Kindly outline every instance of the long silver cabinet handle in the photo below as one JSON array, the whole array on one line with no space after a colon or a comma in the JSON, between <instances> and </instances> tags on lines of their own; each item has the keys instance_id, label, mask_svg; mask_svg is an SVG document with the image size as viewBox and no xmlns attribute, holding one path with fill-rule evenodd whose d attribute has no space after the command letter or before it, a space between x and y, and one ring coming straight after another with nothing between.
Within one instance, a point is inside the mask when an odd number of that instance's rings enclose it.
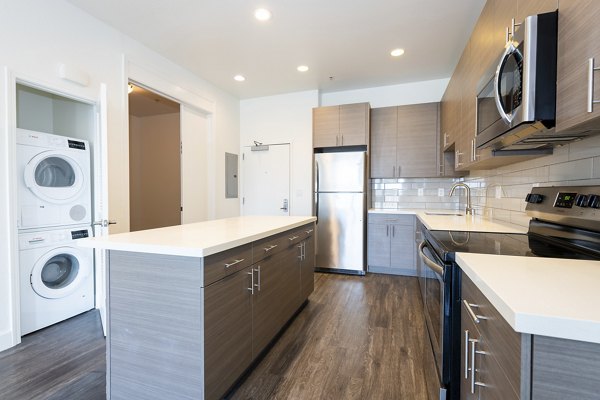
<instances>
[{"instance_id":1,"label":"long silver cabinet handle","mask_svg":"<svg viewBox=\"0 0 600 400\"><path fill-rule=\"evenodd\" d=\"M470 390L471 394L475 394L475 378L476 366L475 361L476 347L476 343L479 341L475 339L469 339L471 346L471 375Z\"/></svg>"},{"instance_id":2,"label":"long silver cabinet handle","mask_svg":"<svg viewBox=\"0 0 600 400\"><path fill-rule=\"evenodd\" d=\"M247 289L252 293L250 294L254 295L254 269L251 270L251 271L246 274L251 275L251 284L249 288Z\"/></svg>"},{"instance_id":3,"label":"long silver cabinet handle","mask_svg":"<svg viewBox=\"0 0 600 400\"><path fill-rule=\"evenodd\" d=\"M298 257L301 262L303 259L303 249L302 242L301 244L297 246L300 250L300 255Z\"/></svg>"},{"instance_id":4,"label":"long silver cabinet handle","mask_svg":"<svg viewBox=\"0 0 600 400\"><path fill-rule=\"evenodd\" d=\"M315 230L312 229L310 229L306 231L306 234L309 235Z\"/></svg>"},{"instance_id":5,"label":"long silver cabinet handle","mask_svg":"<svg viewBox=\"0 0 600 400\"><path fill-rule=\"evenodd\" d=\"M299 236L294 236L287 239L291 240L289 241L294 241L294 240L299 238Z\"/></svg>"},{"instance_id":6,"label":"long silver cabinet handle","mask_svg":"<svg viewBox=\"0 0 600 400\"><path fill-rule=\"evenodd\" d=\"M259 264L256 269L253 270L257 272L258 279L257 277L257 284L254 285L260 293L261 287L261 268Z\"/></svg>"},{"instance_id":7,"label":"long silver cabinet handle","mask_svg":"<svg viewBox=\"0 0 600 400\"><path fill-rule=\"evenodd\" d=\"M419 254L423 262L430 268L435 272L443 277L444 270L442 266L439 265L430 259L426 256L423 250L426 245L425 241L424 241L420 243L419 248Z\"/></svg>"},{"instance_id":8,"label":"long silver cabinet handle","mask_svg":"<svg viewBox=\"0 0 600 400\"><path fill-rule=\"evenodd\" d=\"M587 112L592 114L594 104L600 103L600 100L594 100L594 72L600 70L600 67L595 67L595 62L594 58L589 58L588 63L588 103Z\"/></svg>"},{"instance_id":9,"label":"long silver cabinet handle","mask_svg":"<svg viewBox=\"0 0 600 400\"><path fill-rule=\"evenodd\" d=\"M271 246L264 248L263 248L265 252L267 252L277 247L279 245L271 245Z\"/></svg>"},{"instance_id":10,"label":"long silver cabinet handle","mask_svg":"<svg viewBox=\"0 0 600 400\"><path fill-rule=\"evenodd\" d=\"M306 242L303 242L302 245L302 260L305 260L306 258Z\"/></svg>"},{"instance_id":11,"label":"long silver cabinet handle","mask_svg":"<svg viewBox=\"0 0 600 400\"><path fill-rule=\"evenodd\" d=\"M472 307L478 308L478 305L472 304L467 301L468 300L463 300L463 304L465 307L467 311L475 323L478 324L483 320L489 319L488 318L480 315L478 315L473 311Z\"/></svg>"},{"instance_id":12,"label":"long silver cabinet handle","mask_svg":"<svg viewBox=\"0 0 600 400\"><path fill-rule=\"evenodd\" d=\"M465 348L464 355L465 364L464 371L464 378L468 380L468 374L470 369L468 363L469 365L469 340L470 342L469 335L469 331L465 329L464 333L465 341L464 339L464 344Z\"/></svg>"},{"instance_id":13,"label":"long silver cabinet handle","mask_svg":"<svg viewBox=\"0 0 600 400\"><path fill-rule=\"evenodd\" d=\"M231 263L227 263L225 264L225 268L229 268L234 265L238 264L244 261L246 259L238 259L240 260L235 260L235 261Z\"/></svg>"}]
</instances>

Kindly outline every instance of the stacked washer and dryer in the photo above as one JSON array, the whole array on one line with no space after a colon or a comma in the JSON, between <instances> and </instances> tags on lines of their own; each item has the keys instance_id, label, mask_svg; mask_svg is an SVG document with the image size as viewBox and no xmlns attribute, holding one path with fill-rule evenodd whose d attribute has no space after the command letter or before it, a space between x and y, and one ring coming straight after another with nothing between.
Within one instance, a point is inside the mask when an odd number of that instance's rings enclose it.
<instances>
[{"instance_id":1,"label":"stacked washer and dryer","mask_svg":"<svg viewBox=\"0 0 600 400\"><path fill-rule=\"evenodd\" d=\"M94 308L94 265L93 250L78 247L74 241L78 239L92 236L91 220L91 164L89 143L83 140L22 129L17 129L17 138L18 210L20 285L21 335L27 334Z\"/></svg>"}]
</instances>

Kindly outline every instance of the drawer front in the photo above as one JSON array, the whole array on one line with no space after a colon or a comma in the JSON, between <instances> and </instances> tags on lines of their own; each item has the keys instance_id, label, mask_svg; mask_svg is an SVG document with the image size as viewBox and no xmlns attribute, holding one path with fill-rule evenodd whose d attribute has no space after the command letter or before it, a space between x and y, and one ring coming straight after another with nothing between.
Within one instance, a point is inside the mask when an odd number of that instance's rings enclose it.
<instances>
[{"instance_id":1,"label":"drawer front","mask_svg":"<svg viewBox=\"0 0 600 400\"><path fill-rule=\"evenodd\" d=\"M490 355L490 346L496 344L491 342L483 335L477 345L476 349L484 354L476 354L476 373L475 377L477 382L481 383L483 386L479 387L479 399L492 400L519 400L520 396L513 386L511 381L494 356ZM518 365L514 365L512 369L519 372Z\"/></svg>"},{"instance_id":2,"label":"drawer front","mask_svg":"<svg viewBox=\"0 0 600 400\"><path fill-rule=\"evenodd\" d=\"M514 391L519 393L520 389L521 342L521 338L519 333L515 332L472 281L463 272L462 277L462 298L463 302L462 313L466 313L466 317L471 318L464 301L468 302L473 313L478 317L479 321L476 325L487 343L486 347L491 357L496 358L500 368L504 371Z\"/></svg>"},{"instance_id":3,"label":"drawer front","mask_svg":"<svg viewBox=\"0 0 600 400\"><path fill-rule=\"evenodd\" d=\"M271 255L275 254L288 248L294 242L289 240L294 236L292 231L287 231L282 233L265 238L257 241L253 243L253 263L260 261Z\"/></svg>"},{"instance_id":4,"label":"drawer front","mask_svg":"<svg viewBox=\"0 0 600 400\"><path fill-rule=\"evenodd\" d=\"M410 226L414 226L415 222L415 216L411 214L382 214L368 213L368 223L383 224L392 224Z\"/></svg>"},{"instance_id":5,"label":"drawer front","mask_svg":"<svg viewBox=\"0 0 600 400\"><path fill-rule=\"evenodd\" d=\"M311 223L298 228L293 229L286 233L288 238L288 247L296 244L306 239L314 234L314 224Z\"/></svg>"},{"instance_id":6,"label":"drawer front","mask_svg":"<svg viewBox=\"0 0 600 400\"><path fill-rule=\"evenodd\" d=\"M204 286L206 286L247 267L252 264L252 245L251 243L241 246L219 253L209 256L204 259Z\"/></svg>"}]
</instances>

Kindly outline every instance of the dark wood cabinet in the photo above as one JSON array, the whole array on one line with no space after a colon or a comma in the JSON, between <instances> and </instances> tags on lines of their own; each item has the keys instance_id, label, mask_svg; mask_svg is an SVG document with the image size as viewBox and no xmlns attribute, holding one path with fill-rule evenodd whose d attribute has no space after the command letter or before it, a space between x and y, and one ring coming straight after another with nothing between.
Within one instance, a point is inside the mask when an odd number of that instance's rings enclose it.
<instances>
[{"instance_id":1,"label":"dark wood cabinet","mask_svg":"<svg viewBox=\"0 0 600 400\"><path fill-rule=\"evenodd\" d=\"M302 254L302 258L300 262L301 298L301 304L314 290L314 272L316 259L315 258L315 241L314 234L311 232L309 237L302 242L304 247Z\"/></svg>"},{"instance_id":2,"label":"dark wood cabinet","mask_svg":"<svg viewBox=\"0 0 600 400\"><path fill-rule=\"evenodd\" d=\"M365 145L369 145L370 116L370 107L368 103L358 103L356 104L351 104L321 107L313 108L313 148Z\"/></svg>"},{"instance_id":3,"label":"dark wood cabinet","mask_svg":"<svg viewBox=\"0 0 600 400\"><path fill-rule=\"evenodd\" d=\"M440 175L439 138L439 103L426 103L420 104L372 109L371 156L371 178L432 177Z\"/></svg>"},{"instance_id":4,"label":"dark wood cabinet","mask_svg":"<svg viewBox=\"0 0 600 400\"><path fill-rule=\"evenodd\" d=\"M206 369L205 374L205 396L206 400L219 399L225 392L238 378L250 364L252 360L252 304L251 283L252 267L248 267L204 288L204 353Z\"/></svg>"},{"instance_id":5,"label":"dark wood cabinet","mask_svg":"<svg viewBox=\"0 0 600 400\"><path fill-rule=\"evenodd\" d=\"M600 18L600 3L596 0L560 0L558 27L558 50L559 54L557 72L557 101L556 132L585 133L591 130L600 130L600 104L592 104L592 112L589 112L590 102L587 89L592 88L593 100L600 100L600 70L592 72L592 80L589 75L590 59L594 61L594 67L600 67L600 26L598 22Z\"/></svg>"}]
</instances>

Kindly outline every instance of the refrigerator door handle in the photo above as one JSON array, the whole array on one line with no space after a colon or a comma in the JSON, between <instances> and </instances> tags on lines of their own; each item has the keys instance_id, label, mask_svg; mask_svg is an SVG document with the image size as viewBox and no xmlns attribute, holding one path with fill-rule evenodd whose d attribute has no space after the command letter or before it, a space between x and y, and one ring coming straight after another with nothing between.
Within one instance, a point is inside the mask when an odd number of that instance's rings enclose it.
<instances>
[{"instance_id":1,"label":"refrigerator door handle","mask_svg":"<svg viewBox=\"0 0 600 400\"><path fill-rule=\"evenodd\" d=\"M315 161L315 186L316 184L315 191L315 214L316 218L317 218L315 223L318 224L319 220L319 165L317 161Z\"/></svg>"}]
</instances>

